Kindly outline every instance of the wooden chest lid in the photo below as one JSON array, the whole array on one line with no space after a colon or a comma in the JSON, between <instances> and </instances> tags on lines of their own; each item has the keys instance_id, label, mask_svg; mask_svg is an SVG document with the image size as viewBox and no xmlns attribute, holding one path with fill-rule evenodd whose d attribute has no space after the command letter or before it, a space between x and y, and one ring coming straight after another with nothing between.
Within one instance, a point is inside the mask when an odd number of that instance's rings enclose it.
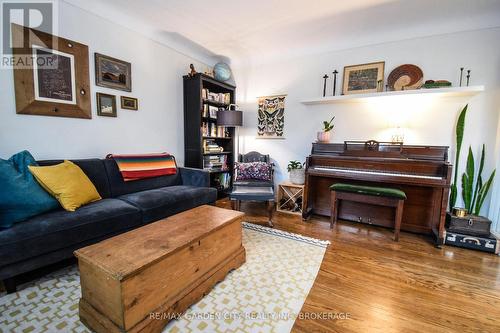
<instances>
[{"instance_id":1,"label":"wooden chest lid","mask_svg":"<svg viewBox=\"0 0 500 333\"><path fill-rule=\"evenodd\" d=\"M96 244L79 249L74 254L79 259L96 266L105 271L113 278L121 280L140 271L167 256L171 255L221 228L226 225L241 219L245 214L235 211L212 206L204 205L158 221L108 239Z\"/></svg>"}]
</instances>

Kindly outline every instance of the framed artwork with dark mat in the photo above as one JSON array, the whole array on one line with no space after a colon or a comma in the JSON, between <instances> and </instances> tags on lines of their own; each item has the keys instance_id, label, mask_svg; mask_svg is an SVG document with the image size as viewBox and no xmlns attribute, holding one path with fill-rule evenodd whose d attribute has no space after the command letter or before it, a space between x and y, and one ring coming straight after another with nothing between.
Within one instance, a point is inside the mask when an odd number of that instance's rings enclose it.
<instances>
[{"instance_id":1,"label":"framed artwork with dark mat","mask_svg":"<svg viewBox=\"0 0 500 333\"><path fill-rule=\"evenodd\" d=\"M136 98L131 97L121 96L120 101L121 99L121 108L127 110L132 110L137 111L138 109L138 99Z\"/></svg>"},{"instance_id":2,"label":"framed artwork with dark mat","mask_svg":"<svg viewBox=\"0 0 500 333\"><path fill-rule=\"evenodd\" d=\"M385 62L376 62L372 63L348 66L344 67L343 88L343 94L346 95L351 94L368 93L379 92L383 91L384 70Z\"/></svg>"},{"instance_id":3,"label":"framed artwork with dark mat","mask_svg":"<svg viewBox=\"0 0 500 333\"><path fill-rule=\"evenodd\" d=\"M92 117L90 95L88 52L88 46L74 41L58 37L44 32L14 24L12 24L12 39L13 45L21 45L12 49L15 62L13 67L16 105L16 113L21 114L65 117L90 119Z\"/></svg>"},{"instance_id":4,"label":"framed artwork with dark mat","mask_svg":"<svg viewBox=\"0 0 500 333\"><path fill-rule=\"evenodd\" d=\"M97 93L97 114L100 116L113 117L117 117L116 98L116 96L102 93Z\"/></svg>"},{"instance_id":5,"label":"framed artwork with dark mat","mask_svg":"<svg viewBox=\"0 0 500 333\"><path fill-rule=\"evenodd\" d=\"M96 85L98 86L130 92L132 91L131 72L131 63L98 53L95 53L95 69Z\"/></svg>"}]
</instances>

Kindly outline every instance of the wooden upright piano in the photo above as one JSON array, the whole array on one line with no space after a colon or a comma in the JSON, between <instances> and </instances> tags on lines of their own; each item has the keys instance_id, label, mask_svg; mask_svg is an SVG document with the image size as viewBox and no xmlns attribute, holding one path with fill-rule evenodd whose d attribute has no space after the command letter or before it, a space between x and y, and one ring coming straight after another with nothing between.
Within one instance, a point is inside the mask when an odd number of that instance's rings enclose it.
<instances>
[{"instance_id":1,"label":"wooden upright piano","mask_svg":"<svg viewBox=\"0 0 500 333\"><path fill-rule=\"evenodd\" d=\"M437 245L443 244L445 217L448 204L452 167L448 160L448 147L442 146L403 145L402 143L387 143L371 140L366 142L354 141L347 141L343 143L313 143L311 155L306 159L306 177L303 207L303 220L308 219L311 214L330 216L330 185L340 182L362 185L390 187L402 190L406 193L401 230L425 234L434 234ZM389 227L393 228L394 212L390 208L349 202L342 202L339 207L339 218L347 220Z\"/></svg>"}]
</instances>

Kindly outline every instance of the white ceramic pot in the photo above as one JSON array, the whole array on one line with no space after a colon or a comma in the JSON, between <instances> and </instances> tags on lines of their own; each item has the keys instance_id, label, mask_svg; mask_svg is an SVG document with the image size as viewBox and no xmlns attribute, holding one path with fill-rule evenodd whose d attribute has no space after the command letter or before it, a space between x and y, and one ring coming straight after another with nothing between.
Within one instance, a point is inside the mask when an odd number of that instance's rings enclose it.
<instances>
[{"instance_id":1,"label":"white ceramic pot","mask_svg":"<svg viewBox=\"0 0 500 333\"><path fill-rule=\"evenodd\" d=\"M329 143L330 141L330 131L326 132L322 131L317 133L317 141L321 143Z\"/></svg>"},{"instance_id":2,"label":"white ceramic pot","mask_svg":"<svg viewBox=\"0 0 500 333\"><path fill-rule=\"evenodd\" d=\"M289 174L289 178L291 183L298 185L303 185L305 182L305 169L301 168L302 169L292 169Z\"/></svg>"}]
</instances>

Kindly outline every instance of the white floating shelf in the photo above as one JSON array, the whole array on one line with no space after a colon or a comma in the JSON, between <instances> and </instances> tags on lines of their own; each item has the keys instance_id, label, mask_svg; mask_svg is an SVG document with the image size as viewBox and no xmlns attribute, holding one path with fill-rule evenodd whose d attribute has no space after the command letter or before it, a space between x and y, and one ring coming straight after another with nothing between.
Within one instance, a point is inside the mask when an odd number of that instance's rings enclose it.
<instances>
[{"instance_id":1,"label":"white floating shelf","mask_svg":"<svg viewBox=\"0 0 500 333\"><path fill-rule=\"evenodd\" d=\"M389 97L396 96L410 96L421 95L443 97L468 97L473 96L483 91L484 91L484 85L477 85L479 86L459 87L451 87L441 88L423 89L399 91L380 92L363 94L357 94L323 97L301 101L302 104L309 105L345 103L352 103L361 102L369 98Z\"/></svg>"}]
</instances>

